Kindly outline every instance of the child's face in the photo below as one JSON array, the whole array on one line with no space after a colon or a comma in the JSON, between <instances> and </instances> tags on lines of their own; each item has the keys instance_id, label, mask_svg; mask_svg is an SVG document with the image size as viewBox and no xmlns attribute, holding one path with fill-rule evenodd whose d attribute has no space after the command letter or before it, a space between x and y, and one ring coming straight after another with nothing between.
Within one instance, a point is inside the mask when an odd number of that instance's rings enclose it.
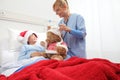
<instances>
[{"instance_id":1,"label":"child's face","mask_svg":"<svg viewBox=\"0 0 120 80\"><path fill-rule=\"evenodd\" d=\"M37 38L33 33L30 37L29 35L28 42L28 44L35 44L37 40Z\"/></svg>"}]
</instances>

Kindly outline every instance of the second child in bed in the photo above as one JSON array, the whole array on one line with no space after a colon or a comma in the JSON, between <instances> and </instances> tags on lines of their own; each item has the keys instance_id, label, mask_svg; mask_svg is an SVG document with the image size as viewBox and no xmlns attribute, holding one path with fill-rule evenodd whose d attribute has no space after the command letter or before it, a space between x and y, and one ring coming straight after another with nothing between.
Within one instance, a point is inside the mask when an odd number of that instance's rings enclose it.
<instances>
[{"instance_id":1,"label":"second child in bed","mask_svg":"<svg viewBox=\"0 0 120 80\"><path fill-rule=\"evenodd\" d=\"M18 57L18 60L29 59L37 56L41 56L41 58L45 59L47 59L42 56L44 56L43 51L44 53L45 49L44 47L40 45L40 42L37 42L37 37L38 37L36 33L34 31L28 30L30 31L25 31L21 32L19 36L18 35L18 39L22 44L23 42L23 45Z\"/></svg>"}]
</instances>

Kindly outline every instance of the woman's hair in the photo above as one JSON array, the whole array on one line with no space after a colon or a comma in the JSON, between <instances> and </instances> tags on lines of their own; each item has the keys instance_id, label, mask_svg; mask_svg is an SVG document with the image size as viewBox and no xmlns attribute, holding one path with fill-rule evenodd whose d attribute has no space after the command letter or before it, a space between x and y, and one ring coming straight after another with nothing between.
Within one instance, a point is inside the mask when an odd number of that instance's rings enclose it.
<instances>
[{"instance_id":1,"label":"woman's hair","mask_svg":"<svg viewBox=\"0 0 120 80\"><path fill-rule=\"evenodd\" d=\"M63 7L65 5L69 6L68 5L68 4L67 0L56 0L54 4L53 5L53 10L56 6L59 7Z\"/></svg>"}]
</instances>

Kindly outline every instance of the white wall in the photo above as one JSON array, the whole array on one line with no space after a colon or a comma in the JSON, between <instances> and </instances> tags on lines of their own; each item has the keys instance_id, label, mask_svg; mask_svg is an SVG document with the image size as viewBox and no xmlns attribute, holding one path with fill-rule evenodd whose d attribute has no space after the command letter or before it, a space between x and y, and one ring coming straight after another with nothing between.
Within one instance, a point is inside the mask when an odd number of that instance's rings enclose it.
<instances>
[{"instance_id":1,"label":"white wall","mask_svg":"<svg viewBox=\"0 0 120 80\"><path fill-rule=\"evenodd\" d=\"M58 18L53 11L52 7L53 3L55 0L0 0L0 9L2 9L18 13L30 15L38 17L41 17L47 19L54 19L52 20L56 19L56 16Z\"/></svg>"},{"instance_id":2,"label":"white wall","mask_svg":"<svg viewBox=\"0 0 120 80\"><path fill-rule=\"evenodd\" d=\"M87 33L87 39L86 37L87 43L86 42L87 47L87 57L89 58L100 57L108 59L115 62L120 62L120 30L120 0L78 0L80 1L69 0L70 8L71 12L81 13L80 14L85 18Z\"/></svg>"}]
</instances>

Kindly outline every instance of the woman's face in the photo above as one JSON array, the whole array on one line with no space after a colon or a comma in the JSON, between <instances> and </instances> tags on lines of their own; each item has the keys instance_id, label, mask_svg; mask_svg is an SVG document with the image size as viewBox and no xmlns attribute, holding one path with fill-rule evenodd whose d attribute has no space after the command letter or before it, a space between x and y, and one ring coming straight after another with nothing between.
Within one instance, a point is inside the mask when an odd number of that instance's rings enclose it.
<instances>
[{"instance_id":1,"label":"woman's face","mask_svg":"<svg viewBox=\"0 0 120 80\"><path fill-rule=\"evenodd\" d=\"M65 16L67 13L67 8L64 7L60 8L62 7L57 7L57 5L54 9L55 13L56 11L56 16L57 14L60 18L65 17Z\"/></svg>"},{"instance_id":2,"label":"woman's face","mask_svg":"<svg viewBox=\"0 0 120 80\"><path fill-rule=\"evenodd\" d=\"M36 43L37 39L37 38L33 33L30 37L29 35L28 42L29 44L33 44Z\"/></svg>"}]
</instances>

